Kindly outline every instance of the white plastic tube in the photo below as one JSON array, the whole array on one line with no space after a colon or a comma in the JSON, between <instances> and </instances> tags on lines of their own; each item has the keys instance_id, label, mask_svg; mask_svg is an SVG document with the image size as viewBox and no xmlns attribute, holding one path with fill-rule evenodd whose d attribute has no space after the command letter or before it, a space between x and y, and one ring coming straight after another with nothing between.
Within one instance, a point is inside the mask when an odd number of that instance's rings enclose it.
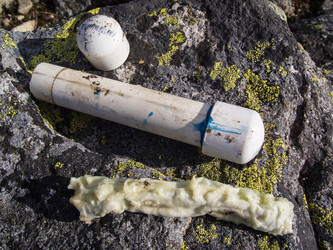
<instances>
[{"instance_id":1,"label":"white plastic tube","mask_svg":"<svg viewBox=\"0 0 333 250\"><path fill-rule=\"evenodd\" d=\"M83 72L41 62L34 70L30 84L31 91L36 98L51 103L108 120L156 134L197 146L202 146L203 153L209 156L216 157L241 164L247 163L255 157L261 148L264 140L264 126L260 115L255 111L241 107L221 102L217 102L212 105L148 89L138 85L132 85Z\"/></svg>"}]
</instances>

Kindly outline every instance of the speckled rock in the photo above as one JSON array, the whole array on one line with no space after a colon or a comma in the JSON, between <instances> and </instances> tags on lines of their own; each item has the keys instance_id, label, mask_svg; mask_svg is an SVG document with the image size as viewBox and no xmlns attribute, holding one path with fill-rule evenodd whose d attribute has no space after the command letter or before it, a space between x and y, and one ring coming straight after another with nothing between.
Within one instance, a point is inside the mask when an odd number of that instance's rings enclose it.
<instances>
[{"instance_id":1,"label":"speckled rock","mask_svg":"<svg viewBox=\"0 0 333 250\"><path fill-rule=\"evenodd\" d=\"M91 0L82 0L84 1L78 0L74 1L68 0L53 0L53 4L57 13L60 15L64 17L69 17L77 14L88 9L90 6L91 8Z\"/></svg>"},{"instance_id":2,"label":"speckled rock","mask_svg":"<svg viewBox=\"0 0 333 250\"><path fill-rule=\"evenodd\" d=\"M297 42L289 28L284 15L267 0L186 1L160 0L142 0L107 8L95 9L77 16L51 28L40 28L30 33L0 31L1 50L0 103L0 176L1 192L0 245L5 248L24 248L89 249L93 248L162 249L267 249L274 248L307 249L332 248L332 164L333 160L332 95L332 84ZM256 159L244 166L203 156L198 148L35 100L29 90L31 72L37 64L43 61L93 73L179 96L210 103L219 100L246 107L259 111L265 123L266 137L264 147ZM79 214L68 201L73 192L67 189L70 177L84 174L140 178L146 177L164 180L188 179L195 175L284 197L294 203L293 235L274 236L254 230L245 226L217 220L209 216L193 218L167 218L126 212L120 215L110 214L87 225L79 221ZM126 64L113 71L105 72L94 70L78 50L75 41L76 26L85 18L96 13L111 15L120 23L132 48Z\"/></svg>"},{"instance_id":3,"label":"speckled rock","mask_svg":"<svg viewBox=\"0 0 333 250\"><path fill-rule=\"evenodd\" d=\"M317 64L319 66L323 68L323 73L333 78L333 9L324 13L324 14L314 18L300 20L290 25L297 39L302 45L310 54L312 58Z\"/></svg>"}]
</instances>

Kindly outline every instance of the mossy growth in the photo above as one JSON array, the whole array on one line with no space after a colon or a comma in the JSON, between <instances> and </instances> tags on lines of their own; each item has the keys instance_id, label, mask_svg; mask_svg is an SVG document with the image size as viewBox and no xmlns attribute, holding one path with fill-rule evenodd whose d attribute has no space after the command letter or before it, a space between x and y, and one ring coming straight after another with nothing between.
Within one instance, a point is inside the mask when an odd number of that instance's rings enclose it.
<instances>
[{"instance_id":1,"label":"mossy growth","mask_svg":"<svg viewBox=\"0 0 333 250\"><path fill-rule=\"evenodd\" d=\"M314 224L319 225L327 231L333 236L333 210L327 209L329 208L324 208L317 204L313 202L312 201L309 205L309 209L312 221Z\"/></svg>"},{"instance_id":2,"label":"mossy growth","mask_svg":"<svg viewBox=\"0 0 333 250\"><path fill-rule=\"evenodd\" d=\"M89 115L77 112L72 112L73 116L72 120L70 121L70 125L69 130L70 134L74 134L75 133L83 130L87 128L88 128L88 123L93 117Z\"/></svg>"},{"instance_id":3,"label":"mossy growth","mask_svg":"<svg viewBox=\"0 0 333 250\"><path fill-rule=\"evenodd\" d=\"M238 78L240 78L239 72L240 72L236 65L234 65L227 67L223 67L223 62L216 62L214 69L211 71L210 76L213 80L218 79L222 79L222 87L223 85L225 91L229 91L230 89L234 89L236 86L236 82Z\"/></svg>"},{"instance_id":4,"label":"mossy growth","mask_svg":"<svg viewBox=\"0 0 333 250\"><path fill-rule=\"evenodd\" d=\"M266 123L265 128L266 132L265 137L265 141L262 154L267 156L264 165L262 167L258 167L258 160L255 160L251 166L241 169L230 166L226 161L215 158L214 159L208 158L200 165L198 176L202 176L215 181L219 181L224 183L236 185L240 187L248 188L259 191L263 193L273 193L273 188L282 177L283 167L287 162L287 157L285 152L281 152L285 147L282 138L273 139L271 136L271 132L275 125Z\"/></svg>"},{"instance_id":5,"label":"mossy growth","mask_svg":"<svg viewBox=\"0 0 333 250\"><path fill-rule=\"evenodd\" d=\"M268 86L267 84L267 80L263 80L259 78L259 76L252 72L248 69L248 70L244 75L245 78L247 82L246 87L247 100L245 101L244 106L255 110L259 112L260 109L263 104L271 102L276 102L279 100L279 96L280 90L279 86Z\"/></svg>"},{"instance_id":6,"label":"mossy growth","mask_svg":"<svg viewBox=\"0 0 333 250\"><path fill-rule=\"evenodd\" d=\"M76 41L76 37L75 26L81 19L85 13L81 13L64 24L61 28L61 32L55 36L52 40L46 42L42 51L38 56L32 56L30 61L29 68L30 70L34 70L34 69L39 63L44 62L51 63L49 62L57 63L61 63L66 62L72 64L74 64L78 54L79 54L79 50ZM91 10L87 12L94 15L99 13L99 8Z\"/></svg>"},{"instance_id":7,"label":"mossy growth","mask_svg":"<svg viewBox=\"0 0 333 250\"><path fill-rule=\"evenodd\" d=\"M209 241L217 238L217 234L215 233L216 229L216 226L213 224L212 223L208 229L205 229L203 225L202 224L198 224L195 230L196 231L195 236L196 240L200 243L209 243Z\"/></svg>"}]
</instances>

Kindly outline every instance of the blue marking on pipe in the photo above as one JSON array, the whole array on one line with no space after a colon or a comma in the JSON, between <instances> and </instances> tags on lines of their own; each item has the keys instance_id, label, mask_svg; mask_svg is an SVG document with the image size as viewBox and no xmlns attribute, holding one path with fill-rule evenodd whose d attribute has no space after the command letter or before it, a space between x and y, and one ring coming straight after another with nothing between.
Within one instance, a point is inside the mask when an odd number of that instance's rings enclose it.
<instances>
[{"instance_id":1,"label":"blue marking on pipe","mask_svg":"<svg viewBox=\"0 0 333 250\"><path fill-rule=\"evenodd\" d=\"M209 117L208 126L207 124L207 129L215 130L220 131L226 133L228 133L240 135L242 134L242 130L241 129L228 126L217 123L215 123L211 117Z\"/></svg>"},{"instance_id":2,"label":"blue marking on pipe","mask_svg":"<svg viewBox=\"0 0 333 250\"><path fill-rule=\"evenodd\" d=\"M99 97L101 93L101 90L96 91L94 94L96 97Z\"/></svg>"},{"instance_id":3,"label":"blue marking on pipe","mask_svg":"<svg viewBox=\"0 0 333 250\"><path fill-rule=\"evenodd\" d=\"M144 123L143 124L144 126L147 125L149 118L153 116L154 113L152 112L150 112L148 116L148 118L144 119Z\"/></svg>"},{"instance_id":4,"label":"blue marking on pipe","mask_svg":"<svg viewBox=\"0 0 333 250\"><path fill-rule=\"evenodd\" d=\"M206 116L205 120L202 121L202 122L195 124L194 123L192 124L194 128L193 127L193 131L199 131L200 133L200 143L202 147L205 133L209 120L210 116L213 106L214 105L211 105L208 110Z\"/></svg>"}]
</instances>

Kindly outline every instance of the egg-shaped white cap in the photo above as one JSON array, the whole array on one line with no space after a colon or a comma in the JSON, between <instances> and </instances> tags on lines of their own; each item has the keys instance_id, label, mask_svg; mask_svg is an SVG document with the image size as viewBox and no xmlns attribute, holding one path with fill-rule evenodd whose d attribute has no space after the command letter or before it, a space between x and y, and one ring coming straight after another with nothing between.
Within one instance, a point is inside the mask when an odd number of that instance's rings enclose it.
<instances>
[{"instance_id":1,"label":"egg-shaped white cap","mask_svg":"<svg viewBox=\"0 0 333 250\"><path fill-rule=\"evenodd\" d=\"M111 17L104 15L95 15L84 21L78 28L76 39L80 50L94 67L100 70L104 70L106 71L115 69L122 65L126 60L129 54L130 49L129 44L121 27L117 21Z\"/></svg>"},{"instance_id":2,"label":"egg-shaped white cap","mask_svg":"<svg viewBox=\"0 0 333 250\"><path fill-rule=\"evenodd\" d=\"M213 107L207 122L207 125L202 145L202 152L209 156L225 159L229 161L241 164L244 164L252 160L259 152L264 142L265 129L262 119L259 113L253 110L246 108L222 102L216 102Z\"/></svg>"}]
</instances>

